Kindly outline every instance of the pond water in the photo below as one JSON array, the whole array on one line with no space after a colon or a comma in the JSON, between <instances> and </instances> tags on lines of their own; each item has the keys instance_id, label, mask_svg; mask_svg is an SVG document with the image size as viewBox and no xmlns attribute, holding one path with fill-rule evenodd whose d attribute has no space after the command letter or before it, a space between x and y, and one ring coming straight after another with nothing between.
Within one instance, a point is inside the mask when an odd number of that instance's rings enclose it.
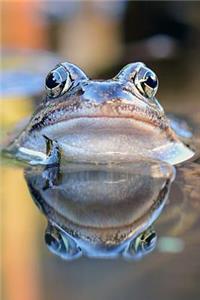
<instances>
[{"instance_id":1,"label":"pond water","mask_svg":"<svg viewBox=\"0 0 200 300\"><path fill-rule=\"evenodd\" d=\"M134 165L109 167L109 171L98 167L69 165L66 169L48 168L22 168L17 164L2 163L0 171L1 178L2 242L2 263L3 299L10 300L21 299L39 300L68 299L78 300L91 299L171 299L199 299L200 295L199 279L200 270L200 162L198 157L193 161L188 161L175 169L165 164L161 165L154 161L145 162L141 161L134 162ZM182 110L184 118L193 129L192 145L199 149L199 104L195 102L191 109L186 105ZM13 127L13 122L9 123L5 117L4 128ZM4 102L4 115L9 103ZM19 102L12 102L12 110ZM32 104L25 109L31 110ZM173 106L168 104L169 110Z\"/></svg>"}]
</instances>

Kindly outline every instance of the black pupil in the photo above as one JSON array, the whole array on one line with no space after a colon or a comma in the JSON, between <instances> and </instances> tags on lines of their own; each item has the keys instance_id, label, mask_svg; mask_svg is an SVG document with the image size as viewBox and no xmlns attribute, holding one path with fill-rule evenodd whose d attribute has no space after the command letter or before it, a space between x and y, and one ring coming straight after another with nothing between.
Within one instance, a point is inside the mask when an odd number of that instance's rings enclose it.
<instances>
[{"instance_id":1,"label":"black pupil","mask_svg":"<svg viewBox=\"0 0 200 300\"><path fill-rule=\"evenodd\" d=\"M59 247L59 241L55 239L52 235L47 233L46 235L45 233L45 240L46 244L55 250L57 250Z\"/></svg>"},{"instance_id":2,"label":"black pupil","mask_svg":"<svg viewBox=\"0 0 200 300\"><path fill-rule=\"evenodd\" d=\"M157 84L157 80L152 78L151 75L152 74L147 74L147 78L145 82L146 84L152 88L156 88Z\"/></svg>"},{"instance_id":3,"label":"black pupil","mask_svg":"<svg viewBox=\"0 0 200 300\"><path fill-rule=\"evenodd\" d=\"M62 83L61 77L59 75L55 70L54 72L52 72L47 76L46 81L46 86L50 89L52 89L58 86Z\"/></svg>"},{"instance_id":4,"label":"black pupil","mask_svg":"<svg viewBox=\"0 0 200 300\"><path fill-rule=\"evenodd\" d=\"M144 244L145 249L148 249L151 245L153 241L156 237L156 234L154 233L150 234L145 240L145 246Z\"/></svg>"}]
</instances>

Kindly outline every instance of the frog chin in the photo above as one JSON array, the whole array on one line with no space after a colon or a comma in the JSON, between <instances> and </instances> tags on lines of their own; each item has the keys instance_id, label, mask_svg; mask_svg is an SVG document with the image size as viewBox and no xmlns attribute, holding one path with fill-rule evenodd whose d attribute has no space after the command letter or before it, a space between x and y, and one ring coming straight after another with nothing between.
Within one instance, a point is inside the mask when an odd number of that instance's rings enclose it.
<instances>
[{"instance_id":1,"label":"frog chin","mask_svg":"<svg viewBox=\"0 0 200 300\"><path fill-rule=\"evenodd\" d=\"M176 164L188 159L195 154L181 142L177 138L171 129L165 130L155 126L151 123L143 120L137 120L133 118L123 117L108 117L82 117L72 119L52 125L47 128L43 129L43 134L58 142L67 159L74 161L85 162L96 162L105 163L119 161L130 161L138 157L145 157L154 158Z\"/></svg>"}]
</instances>

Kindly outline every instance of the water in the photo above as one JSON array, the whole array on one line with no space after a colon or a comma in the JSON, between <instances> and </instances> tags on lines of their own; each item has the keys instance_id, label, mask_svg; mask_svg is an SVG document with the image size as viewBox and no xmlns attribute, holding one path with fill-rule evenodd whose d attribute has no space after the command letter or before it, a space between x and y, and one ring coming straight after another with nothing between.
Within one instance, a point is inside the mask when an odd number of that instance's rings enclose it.
<instances>
[{"instance_id":1,"label":"water","mask_svg":"<svg viewBox=\"0 0 200 300\"><path fill-rule=\"evenodd\" d=\"M70 165L65 169L26 168L25 171L18 166L1 165L1 169L3 225L2 230L2 251L3 289L4 299L88 299L177 299L199 299L200 293L199 283L200 269L200 197L200 161L197 157L195 161L189 161L177 167L175 176L173 168L165 164L161 165L156 162L135 162L134 166L120 166L110 167L109 172L97 167L79 166ZM55 248L50 251L47 246L49 242L47 235L45 243L45 232L48 220L57 229L63 233L67 250L62 248L61 254ZM189 118L194 129L193 137L191 142L195 149L199 147L199 129L196 122L198 118ZM145 231L150 241L147 247L140 243ZM114 226L118 226L118 234L110 229ZM105 189L106 184L109 189L109 195ZM132 224L128 231L127 224ZM104 242L109 238L109 243Z\"/></svg>"},{"instance_id":2,"label":"water","mask_svg":"<svg viewBox=\"0 0 200 300\"><path fill-rule=\"evenodd\" d=\"M175 175L175 169L170 165L155 161L141 160L137 160L132 163L106 166L104 165L71 164L41 168L27 168L25 171L25 178L31 194L34 201L48 220L48 226L46 230L45 237L46 244L52 252L66 260L71 260L81 256L95 257L100 258L108 258L121 257L132 260L140 258L152 251L156 245L156 233L151 227L160 214L167 200L171 185Z\"/></svg>"}]
</instances>

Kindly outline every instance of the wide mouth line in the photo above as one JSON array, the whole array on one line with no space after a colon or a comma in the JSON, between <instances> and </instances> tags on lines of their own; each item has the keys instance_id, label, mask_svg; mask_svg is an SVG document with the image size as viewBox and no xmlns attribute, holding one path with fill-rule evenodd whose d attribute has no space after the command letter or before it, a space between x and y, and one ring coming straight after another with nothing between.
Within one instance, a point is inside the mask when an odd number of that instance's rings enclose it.
<instances>
[{"instance_id":1,"label":"wide mouth line","mask_svg":"<svg viewBox=\"0 0 200 300\"><path fill-rule=\"evenodd\" d=\"M72 108L76 106L76 103L71 104L72 110L67 107L58 107L55 109L51 109L47 111L41 121L39 122L33 120L31 131L35 129L38 130L47 126L53 125L70 121L77 119L95 119L98 123L98 119L119 119L123 120L128 119L137 121L162 130L167 130L169 127L169 125L166 118L162 116L155 111L150 108L143 106L138 106L133 103L124 103L119 99L115 99L115 101L111 101L112 103L107 102L101 105L92 103L85 103L78 107L77 111Z\"/></svg>"},{"instance_id":2,"label":"wide mouth line","mask_svg":"<svg viewBox=\"0 0 200 300\"><path fill-rule=\"evenodd\" d=\"M66 112L66 118L64 115L63 120L68 120L78 118L104 118L113 119L111 118L131 119L147 123L148 124L153 125L157 127L161 126L163 128L165 124L165 119L164 119L159 115L157 111L153 110L150 108L146 107L146 103L144 103L144 106L139 106L133 103L124 103L120 99L116 99L111 101L106 102L102 105L97 104L96 106L94 103L91 107L91 103L87 103L85 107L83 107L83 110L93 109L93 107L92 107L94 104L94 109L96 112L94 111L93 114L87 113L78 115L78 111L73 117L73 114L68 116L67 111ZM62 121L62 117L61 120L59 121Z\"/></svg>"},{"instance_id":3,"label":"wide mouth line","mask_svg":"<svg viewBox=\"0 0 200 300\"><path fill-rule=\"evenodd\" d=\"M30 132L34 129L39 130L49 126L52 126L60 124L65 124L73 122L80 121L86 122L86 120L91 121L93 121L92 120L98 124L98 121L105 119L110 120L116 120L118 119L120 123L118 125L123 127L123 125L122 121L131 121L133 126L133 122L138 122L142 124L142 123L146 125L151 126L155 128L159 128L162 126L156 122L147 118L143 118L139 116L128 115L109 115L103 114L101 115L80 115L72 116L58 120L55 122L46 120L46 122L42 122L31 128ZM118 127L116 122L116 124L114 124Z\"/></svg>"},{"instance_id":4,"label":"wide mouth line","mask_svg":"<svg viewBox=\"0 0 200 300\"><path fill-rule=\"evenodd\" d=\"M58 123L72 121L72 120L91 119L96 119L94 120L103 119L108 119L112 120L113 119L130 120L139 122L143 123L156 127L161 127L163 124L163 122L152 119L146 118L143 116L139 116L130 114L124 115L109 115L103 114L105 115L89 115L73 116L69 118L63 119L59 121L58 122Z\"/></svg>"}]
</instances>

